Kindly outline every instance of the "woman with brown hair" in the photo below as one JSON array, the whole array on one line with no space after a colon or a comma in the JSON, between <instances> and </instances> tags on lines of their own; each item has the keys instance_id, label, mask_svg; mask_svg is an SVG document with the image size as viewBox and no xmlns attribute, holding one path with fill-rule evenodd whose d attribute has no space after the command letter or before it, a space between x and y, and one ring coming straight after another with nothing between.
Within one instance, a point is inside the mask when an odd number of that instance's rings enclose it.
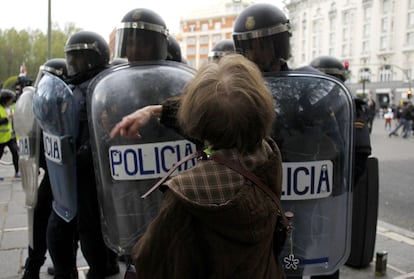
<instances>
[{"instance_id":1,"label":"woman with brown hair","mask_svg":"<svg viewBox=\"0 0 414 279\"><path fill-rule=\"evenodd\" d=\"M256 65L240 55L229 55L222 58L218 64L210 63L200 69L193 80L186 86L178 112L178 119L180 127L185 135L204 143L208 154L191 169L173 177L162 185L164 192L164 200L159 213L133 248L132 255L138 278L284 278L283 272L273 249L273 239L278 207L268 194L249 180L242 174L211 158L222 158L255 174L279 199L281 192L282 169L280 154L277 146L269 137L274 116L273 100ZM124 119L117 126L114 136L123 128L125 132L133 122Z\"/></svg>"}]
</instances>

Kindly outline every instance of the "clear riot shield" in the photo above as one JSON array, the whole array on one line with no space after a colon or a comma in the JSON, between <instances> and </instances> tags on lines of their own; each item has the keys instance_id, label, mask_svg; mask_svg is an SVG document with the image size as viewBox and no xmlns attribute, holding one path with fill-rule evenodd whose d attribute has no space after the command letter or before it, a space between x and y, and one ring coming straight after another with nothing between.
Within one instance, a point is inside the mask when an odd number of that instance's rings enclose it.
<instances>
[{"instance_id":1,"label":"clear riot shield","mask_svg":"<svg viewBox=\"0 0 414 279\"><path fill-rule=\"evenodd\" d=\"M18 138L19 148L19 169L21 173L22 184L26 199L25 198L25 203L28 213L28 222L29 244L33 249L33 220L34 208L37 202L38 175L40 142L40 131L35 118L33 110L33 96L35 91L34 87L29 86L24 88L22 94L17 101L15 106L13 122L15 131Z\"/></svg>"},{"instance_id":2,"label":"clear riot shield","mask_svg":"<svg viewBox=\"0 0 414 279\"><path fill-rule=\"evenodd\" d=\"M91 139L97 182L98 197L100 204L102 229L105 241L108 246L120 255L129 254L132 247L158 212L162 197L162 193L158 190L144 200L140 197L146 192L162 177L167 173L171 166L185 156L195 152L195 145L173 131L159 124L157 120L153 119L144 127L140 129L142 140L128 140L121 137L109 139L109 133L116 123L120 121L122 117L142 107L153 104L159 104L167 98L180 94L186 82L194 77L195 71L184 64L170 61L156 61L157 64L145 63L130 64L113 67L98 75L89 87L88 113L91 135ZM194 166L195 160L178 169L182 171Z\"/></svg>"},{"instance_id":3,"label":"clear riot shield","mask_svg":"<svg viewBox=\"0 0 414 279\"><path fill-rule=\"evenodd\" d=\"M43 137L45 154L49 177L53 195L53 208L58 215L68 223L76 216L77 210L76 160L75 151L75 141L78 129L77 112L74 99L71 90L62 80L55 76L45 72L36 89L33 101L33 105L34 112L39 124L43 130Z\"/></svg>"},{"instance_id":4,"label":"clear riot shield","mask_svg":"<svg viewBox=\"0 0 414 279\"><path fill-rule=\"evenodd\" d=\"M347 88L340 82L328 76L290 72L292 73L264 77L274 99L277 116L273 127L272 136L278 144L282 155L283 165L282 203L285 210L294 212L292 237L287 239L285 248L281 255L282 264L288 276L305 276L332 273L338 269L346 262L350 251L351 201L353 133L353 108L351 95Z\"/></svg>"}]
</instances>

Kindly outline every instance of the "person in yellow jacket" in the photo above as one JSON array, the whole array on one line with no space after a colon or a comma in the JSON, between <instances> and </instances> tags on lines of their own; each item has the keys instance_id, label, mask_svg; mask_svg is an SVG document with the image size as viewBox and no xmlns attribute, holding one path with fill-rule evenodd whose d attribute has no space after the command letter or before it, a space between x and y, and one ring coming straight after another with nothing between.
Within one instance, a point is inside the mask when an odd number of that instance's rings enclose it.
<instances>
[{"instance_id":1,"label":"person in yellow jacket","mask_svg":"<svg viewBox=\"0 0 414 279\"><path fill-rule=\"evenodd\" d=\"M18 162L19 160L18 147L16 139L13 131L13 127L12 123L13 119L13 109L12 109L15 97L15 93L13 91L6 89L2 89L0 93L0 159L3 155L4 149L6 146L10 149L12 156L13 163L15 171L15 177L20 177Z\"/></svg>"}]
</instances>

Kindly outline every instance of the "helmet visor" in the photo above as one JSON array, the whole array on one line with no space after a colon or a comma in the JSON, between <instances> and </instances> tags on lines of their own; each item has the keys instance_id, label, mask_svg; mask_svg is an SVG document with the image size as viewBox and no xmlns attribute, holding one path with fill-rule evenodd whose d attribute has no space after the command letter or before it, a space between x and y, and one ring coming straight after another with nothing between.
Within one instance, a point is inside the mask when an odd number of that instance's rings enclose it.
<instances>
[{"instance_id":1,"label":"helmet visor","mask_svg":"<svg viewBox=\"0 0 414 279\"><path fill-rule=\"evenodd\" d=\"M142 27L150 27L152 28L141 29L139 24L128 27L130 23L127 22L122 25L122 27L117 29L115 43L115 58L127 58L129 62L155 60L165 60L167 56L167 37L168 31L165 30L167 29L159 30L155 27L162 27L154 24L144 24Z\"/></svg>"},{"instance_id":2,"label":"helmet visor","mask_svg":"<svg viewBox=\"0 0 414 279\"><path fill-rule=\"evenodd\" d=\"M74 51L66 52L66 56L68 76L72 77L78 74L85 73L95 68L98 64L99 59L99 55L94 51L88 50L81 50L77 51Z\"/></svg>"},{"instance_id":3,"label":"helmet visor","mask_svg":"<svg viewBox=\"0 0 414 279\"><path fill-rule=\"evenodd\" d=\"M285 32L276 35L264 37L260 37L244 40L236 40L235 36L235 41L236 51L240 53L256 64L262 72L266 72L277 71L277 70L281 64L285 63L285 61L289 59L290 54L289 39L289 32Z\"/></svg>"}]
</instances>

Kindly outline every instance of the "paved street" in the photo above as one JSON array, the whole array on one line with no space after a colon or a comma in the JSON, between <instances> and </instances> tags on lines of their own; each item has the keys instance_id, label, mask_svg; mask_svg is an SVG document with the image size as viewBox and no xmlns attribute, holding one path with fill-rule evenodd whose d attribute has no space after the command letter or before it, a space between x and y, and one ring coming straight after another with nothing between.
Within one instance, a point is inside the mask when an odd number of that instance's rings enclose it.
<instances>
[{"instance_id":1,"label":"paved street","mask_svg":"<svg viewBox=\"0 0 414 279\"><path fill-rule=\"evenodd\" d=\"M0 176L5 177L0 183L0 278L22 278L22 266L27 255L27 247L28 239L26 210L24 206L25 196L19 179L14 179L13 166L0 163ZM386 205L388 198L384 199L380 197L380 220L378 221L375 251L388 251L388 264L385 278L401 279L406 278L414 278L414 233L410 227L399 225L391 225L384 212L381 208ZM414 147L414 137L404 140L400 138L389 138L384 128L382 119L377 119L374 123L374 129L372 134L373 150L373 155L379 158L381 173L382 161L387 162L392 159L405 159L414 160L414 155L412 151ZM375 278L375 260L365 269L355 269L345 266L341 268L341 278L363 279L368 278ZM79 251L78 255L79 277L84 279L87 266ZM388 180L380 174L380 196L385 187L392 188L391 181L397 184L398 180ZM52 266L49 256L42 270L41 278L53 278L46 273L47 266ZM121 264L122 270L120 274L111 278L123 278L123 272L126 268ZM407 211L409 217L411 222L413 221L412 214ZM407 197L407 202L412 203L412 198ZM387 181L387 185L383 185L383 181ZM401 178L407 180L407 175ZM3 160L7 159L8 153ZM392 146L390 151L390 141Z\"/></svg>"}]
</instances>

